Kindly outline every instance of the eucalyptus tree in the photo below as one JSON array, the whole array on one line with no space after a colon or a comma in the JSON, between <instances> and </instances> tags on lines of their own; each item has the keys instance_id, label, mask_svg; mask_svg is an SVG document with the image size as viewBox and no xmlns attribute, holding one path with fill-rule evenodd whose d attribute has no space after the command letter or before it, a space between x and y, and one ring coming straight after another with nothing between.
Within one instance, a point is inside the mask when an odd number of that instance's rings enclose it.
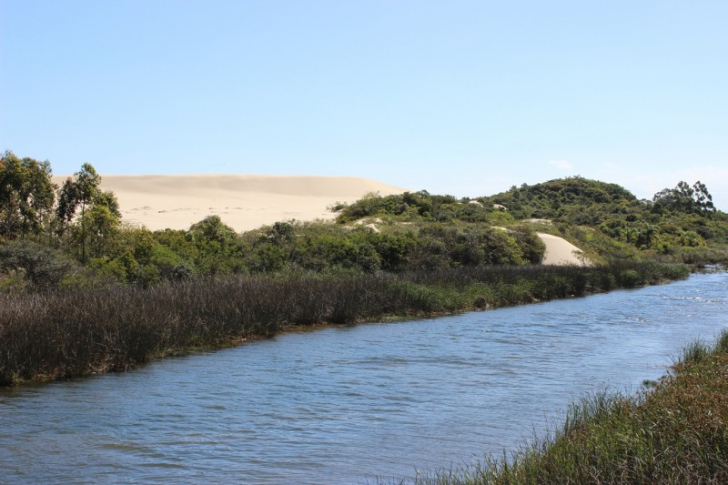
<instances>
[{"instance_id":1,"label":"eucalyptus tree","mask_svg":"<svg viewBox=\"0 0 728 485\"><path fill-rule=\"evenodd\" d=\"M45 228L49 226L55 197L55 186L51 179L52 172L49 161L40 162L28 157L21 159L16 156L10 151L5 151L0 159L0 237L7 239L25 238L30 234L39 236Z\"/></svg>"},{"instance_id":2,"label":"eucalyptus tree","mask_svg":"<svg viewBox=\"0 0 728 485\"><path fill-rule=\"evenodd\" d=\"M716 210L712 200L712 196L704 183L697 181L692 187L684 181L680 181L674 189L665 189L657 193L653 198L654 203L673 211L688 213L696 213L704 215L712 215Z\"/></svg>"},{"instance_id":3,"label":"eucalyptus tree","mask_svg":"<svg viewBox=\"0 0 728 485\"><path fill-rule=\"evenodd\" d=\"M84 264L87 260L87 237L90 233L95 237L96 247L103 247L103 241L118 227L121 215L119 211L118 201L112 192L102 192L100 188L101 178L91 164L85 163L80 170L64 182L59 192L56 213L59 224L59 236L63 236L69 224L73 222L79 208L78 224L81 247L81 260Z\"/></svg>"}]
</instances>

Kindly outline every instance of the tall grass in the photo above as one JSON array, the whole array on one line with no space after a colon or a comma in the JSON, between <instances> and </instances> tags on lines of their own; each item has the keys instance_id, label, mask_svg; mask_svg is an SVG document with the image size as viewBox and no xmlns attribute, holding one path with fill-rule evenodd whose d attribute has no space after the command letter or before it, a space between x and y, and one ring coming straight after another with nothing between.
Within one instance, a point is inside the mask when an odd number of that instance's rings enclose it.
<instances>
[{"instance_id":1,"label":"tall grass","mask_svg":"<svg viewBox=\"0 0 728 485\"><path fill-rule=\"evenodd\" d=\"M635 396L601 393L585 398L570 407L563 427L550 436L537 440L511 455L489 456L480 464L469 469L445 470L416 478L414 483L436 485L457 484L728 484L728 332L724 332L712 350L701 343L690 344L683 352L682 359L673 366L670 373Z\"/></svg>"},{"instance_id":2,"label":"tall grass","mask_svg":"<svg viewBox=\"0 0 728 485\"><path fill-rule=\"evenodd\" d=\"M121 287L0 296L0 384L9 385L23 381L67 378L105 371L123 371L157 357L185 352L195 348L233 345L246 339L272 336L282 328L290 325L339 324L378 320L386 316L425 316L580 295L645 284L687 276L685 267L651 263L589 268L563 267L501 267L467 268L422 273L335 276L299 275L280 277L230 277L161 285L148 289Z\"/></svg>"}]
</instances>

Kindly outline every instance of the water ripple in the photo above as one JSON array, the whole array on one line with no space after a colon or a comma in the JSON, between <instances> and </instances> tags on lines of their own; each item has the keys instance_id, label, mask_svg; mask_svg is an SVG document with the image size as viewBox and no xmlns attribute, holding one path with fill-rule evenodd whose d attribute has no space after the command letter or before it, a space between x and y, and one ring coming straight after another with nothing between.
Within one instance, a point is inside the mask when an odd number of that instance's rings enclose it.
<instances>
[{"instance_id":1,"label":"water ripple","mask_svg":"<svg viewBox=\"0 0 728 485\"><path fill-rule=\"evenodd\" d=\"M559 420L568 402L583 393L605 388L634 391L644 379L658 378L684 344L698 338L710 340L726 326L728 275L712 273L669 285L421 321L327 329L311 333L290 334L228 350L160 361L132 372L24 388L0 390L0 483L201 483L365 483L374 476L412 476L415 470L473 462L485 453L514 447Z\"/></svg>"}]
</instances>

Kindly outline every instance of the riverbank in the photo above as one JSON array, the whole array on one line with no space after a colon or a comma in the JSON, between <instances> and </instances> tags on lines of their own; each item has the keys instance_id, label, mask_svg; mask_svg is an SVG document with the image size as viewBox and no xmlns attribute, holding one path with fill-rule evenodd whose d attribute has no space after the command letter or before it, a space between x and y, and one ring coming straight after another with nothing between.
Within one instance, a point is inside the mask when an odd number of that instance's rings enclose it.
<instances>
[{"instance_id":1,"label":"riverbank","mask_svg":"<svg viewBox=\"0 0 728 485\"><path fill-rule=\"evenodd\" d=\"M432 316L592 294L622 288L630 288L688 277L687 266L650 263L625 263L599 267L483 267L400 274L352 275L292 275L276 277L232 277L165 284L147 289L121 287L1 296L0 317L0 383L4 385L72 378L103 372L128 370L153 359L205 349L227 347L252 339L269 337L288 327L380 321L387 318L408 318Z\"/></svg>"},{"instance_id":2,"label":"riverbank","mask_svg":"<svg viewBox=\"0 0 728 485\"><path fill-rule=\"evenodd\" d=\"M712 348L698 342L688 346L670 372L657 381L646 382L642 391L635 396L602 393L581 400L570 408L563 426L549 437L538 440L511 455L489 456L481 465L465 470L441 472L430 476L418 477L414 483L422 485L568 483L643 483L656 484L679 483L728 483L728 477L728 360L728 332L724 331Z\"/></svg>"}]
</instances>

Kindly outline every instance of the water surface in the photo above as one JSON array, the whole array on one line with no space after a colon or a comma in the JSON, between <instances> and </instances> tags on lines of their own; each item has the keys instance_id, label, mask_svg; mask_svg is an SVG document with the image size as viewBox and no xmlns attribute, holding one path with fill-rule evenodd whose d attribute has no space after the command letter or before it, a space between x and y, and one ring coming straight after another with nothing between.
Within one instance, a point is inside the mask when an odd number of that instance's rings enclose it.
<instances>
[{"instance_id":1,"label":"water surface","mask_svg":"<svg viewBox=\"0 0 728 485\"><path fill-rule=\"evenodd\" d=\"M570 400L605 387L634 392L643 380L660 377L685 344L700 338L709 342L727 325L728 273L693 275L689 280L655 287L421 321L363 325L281 335L276 338L226 350L158 361L132 372L0 391L0 483L374 483L376 476L402 477L435 467L474 462L484 454L518 446L534 434L558 422Z\"/></svg>"}]
</instances>

